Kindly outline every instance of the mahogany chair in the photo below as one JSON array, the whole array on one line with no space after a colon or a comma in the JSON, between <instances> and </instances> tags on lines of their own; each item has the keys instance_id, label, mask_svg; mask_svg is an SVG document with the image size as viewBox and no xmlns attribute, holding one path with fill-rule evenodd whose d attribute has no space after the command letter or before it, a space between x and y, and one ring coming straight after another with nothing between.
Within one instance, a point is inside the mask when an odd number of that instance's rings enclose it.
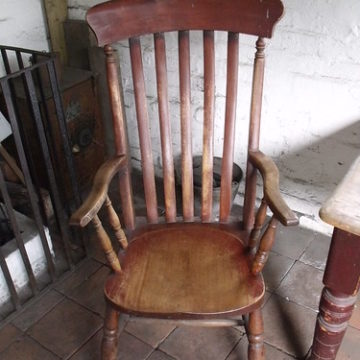
<instances>
[{"instance_id":1,"label":"mahogany chair","mask_svg":"<svg viewBox=\"0 0 360 360\"><path fill-rule=\"evenodd\" d=\"M116 156L105 162L96 174L92 190L85 202L72 217L71 224L85 226L92 221L112 272L106 282L104 291L107 304L102 347L102 359L117 359L118 320L120 312L143 318L165 319L191 325L245 325L249 341L248 360L264 360L262 306L265 288L261 273L273 242L278 220L285 226L298 225L298 220L282 199L278 187L278 170L273 161L258 150L264 66L265 38L270 38L275 24L284 12L281 0L159 0L155 1L137 0L118 0L97 5L89 10L86 19L106 53L108 82L115 138ZM257 35L253 78L245 194L243 219L231 217L231 188L234 147L238 76L239 33ZM129 38L130 53L147 215L147 225L137 226L133 203L127 133L123 113L117 66L111 44ZM189 30L203 30L204 62L204 104L202 182L202 205L200 219L194 216L191 118ZM215 223L212 208L213 145L215 80L214 31L228 31L227 84L219 220ZM154 34L156 70L163 171L163 182L166 214L164 219L159 218L145 88L140 35ZM165 40L164 34L168 31L178 31L181 126L182 217L177 215L171 128L169 114ZM109 216L110 223L125 254L117 256L97 214L103 204ZM125 232L107 194L109 184L116 173L119 177L119 186ZM264 197L255 216L256 184L258 170L262 176ZM267 207L273 214L264 231Z\"/></svg>"}]
</instances>

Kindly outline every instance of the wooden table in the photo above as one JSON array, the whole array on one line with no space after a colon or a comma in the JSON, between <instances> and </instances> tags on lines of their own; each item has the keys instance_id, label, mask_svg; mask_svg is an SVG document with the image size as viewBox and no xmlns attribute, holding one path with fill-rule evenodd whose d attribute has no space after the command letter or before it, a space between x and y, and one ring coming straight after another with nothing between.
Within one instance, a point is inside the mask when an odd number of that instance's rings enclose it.
<instances>
[{"instance_id":1,"label":"wooden table","mask_svg":"<svg viewBox=\"0 0 360 360\"><path fill-rule=\"evenodd\" d=\"M317 320L310 360L328 360L335 359L354 307L359 289L360 271L360 155L345 177L332 195L320 210L321 219L335 228L333 234L323 281L324 287L319 307L320 311Z\"/></svg>"}]
</instances>

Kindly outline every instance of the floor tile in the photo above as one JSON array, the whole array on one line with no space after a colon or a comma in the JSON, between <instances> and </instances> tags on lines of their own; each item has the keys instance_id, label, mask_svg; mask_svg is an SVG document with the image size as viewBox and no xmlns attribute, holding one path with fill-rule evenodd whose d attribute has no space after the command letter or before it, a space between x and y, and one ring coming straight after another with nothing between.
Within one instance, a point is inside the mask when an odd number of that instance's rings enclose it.
<instances>
[{"instance_id":1,"label":"floor tile","mask_svg":"<svg viewBox=\"0 0 360 360\"><path fill-rule=\"evenodd\" d=\"M2 303L0 307L0 321L1 321L7 318L14 310L14 306L11 300L9 298L9 300Z\"/></svg>"},{"instance_id":2,"label":"floor tile","mask_svg":"<svg viewBox=\"0 0 360 360\"><path fill-rule=\"evenodd\" d=\"M97 313L103 317L105 312L104 287L105 281L110 272L109 268L103 266L96 272L85 281L81 284L69 294L69 297L77 302L82 305Z\"/></svg>"},{"instance_id":3,"label":"floor tile","mask_svg":"<svg viewBox=\"0 0 360 360\"><path fill-rule=\"evenodd\" d=\"M264 302L263 300L263 305L264 307L267 301L268 301L272 294L271 292L267 291L265 291Z\"/></svg>"},{"instance_id":4,"label":"floor tile","mask_svg":"<svg viewBox=\"0 0 360 360\"><path fill-rule=\"evenodd\" d=\"M155 350L147 360L175 360L173 359L175 358L171 357L163 352L158 350Z\"/></svg>"},{"instance_id":5,"label":"floor tile","mask_svg":"<svg viewBox=\"0 0 360 360\"><path fill-rule=\"evenodd\" d=\"M100 351L101 343L103 335L103 329L101 328L91 339L87 341L85 345L80 348L71 358L71 360L96 360L100 359ZM128 319L128 315L122 314L122 315L119 321L119 334L123 331L125 326Z\"/></svg>"},{"instance_id":6,"label":"floor tile","mask_svg":"<svg viewBox=\"0 0 360 360\"><path fill-rule=\"evenodd\" d=\"M62 357L68 357L78 350L93 334L99 330L103 322L101 318L68 299L65 299L27 331L29 335L54 353Z\"/></svg>"},{"instance_id":7,"label":"floor tile","mask_svg":"<svg viewBox=\"0 0 360 360\"><path fill-rule=\"evenodd\" d=\"M102 266L100 263L92 259L87 259L72 273L63 280L56 285L55 289L60 292L67 295L71 294L74 289L79 286L82 282L86 280Z\"/></svg>"},{"instance_id":8,"label":"floor tile","mask_svg":"<svg viewBox=\"0 0 360 360\"><path fill-rule=\"evenodd\" d=\"M154 320L153 322L130 321L126 326L125 330L153 347L157 347L159 343L163 341L175 328L175 326L168 323L163 322Z\"/></svg>"},{"instance_id":9,"label":"floor tile","mask_svg":"<svg viewBox=\"0 0 360 360\"><path fill-rule=\"evenodd\" d=\"M297 260L301 256L315 236L315 234L313 231L299 227L285 227L280 224L277 231L274 245L271 250L277 253L288 257Z\"/></svg>"},{"instance_id":10,"label":"floor tile","mask_svg":"<svg viewBox=\"0 0 360 360\"><path fill-rule=\"evenodd\" d=\"M210 328L188 327L180 327L174 330L165 341L160 345L160 349L177 359L184 360L192 359L201 360L224 360L242 336L240 332L230 327L222 328Z\"/></svg>"},{"instance_id":11,"label":"floor tile","mask_svg":"<svg viewBox=\"0 0 360 360\"><path fill-rule=\"evenodd\" d=\"M310 265L319 269L324 270L325 268L328 253L331 240L329 236L317 233L314 239L303 254L300 259L303 263Z\"/></svg>"},{"instance_id":12,"label":"floor tile","mask_svg":"<svg viewBox=\"0 0 360 360\"><path fill-rule=\"evenodd\" d=\"M96 360L100 359L100 348L102 339L103 331L101 328L85 345L70 358L72 360Z\"/></svg>"},{"instance_id":13,"label":"floor tile","mask_svg":"<svg viewBox=\"0 0 360 360\"><path fill-rule=\"evenodd\" d=\"M290 269L293 264L295 260L291 259L287 257L276 253L270 252L269 258L267 262L263 271L263 274L267 290L273 291L273 290L277 289L281 282L284 277Z\"/></svg>"},{"instance_id":14,"label":"floor tile","mask_svg":"<svg viewBox=\"0 0 360 360\"><path fill-rule=\"evenodd\" d=\"M337 355L336 360L358 360L360 357L360 331L356 329L349 327L347 330L342 343L340 347L339 351Z\"/></svg>"},{"instance_id":15,"label":"floor tile","mask_svg":"<svg viewBox=\"0 0 360 360\"><path fill-rule=\"evenodd\" d=\"M349 323L350 325L351 326L360 330L360 296L358 296L357 301L354 308L352 316Z\"/></svg>"},{"instance_id":16,"label":"floor tile","mask_svg":"<svg viewBox=\"0 0 360 360\"><path fill-rule=\"evenodd\" d=\"M315 310L318 309L321 293L323 286L322 281L323 275L322 271L311 266L304 264L301 262L296 262L284 279L279 287L276 291L277 294L291 301L301 305L310 307Z\"/></svg>"},{"instance_id":17,"label":"floor tile","mask_svg":"<svg viewBox=\"0 0 360 360\"><path fill-rule=\"evenodd\" d=\"M93 232L94 231L90 230L88 252L88 256L99 262L103 264L107 264L106 258L104 252L101 247L100 243L96 236Z\"/></svg>"},{"instance_id":18,"label":"floor tile","mask_svg":"<svg viewBox=\"0 0 360 360\"><path fill-rule=\"evenodd\" d=\"M20 313L12 322L15 326L24 331L25 331L36 322L40 319L60 302L63 298L65 297L56 291L52 290L40 298L34 303L29 307Z\"/></svg>"},{"instance_id":19,"label":"floor tile","mask_svg":"<svg viewBox=\"0 0 360 360\"><path fill-rule=\"evenodd\" d=\"M303 358L311 346L316 319L316 312L312 310L288 301L274 294L268 301L264 307L263 311L265 331L265 341L276 348L284 350L286 353Z\"/></svg>"},{"instance_id":20,"label":"floor tile","mask_svg":"<svg viewBox=\"0 0 360 360\"><path fill-rule=\"evenodd\" d=\"M37 360L41 359L42 360L58 360L59 358L44 348L35 341L26 336L19 339L7 348L1 355L1 360Z\"/></svg>"},{"instance_id":21,"label":"floor tile","mask_svg":"<svg viewBox=\"0 0 360 360\"><path fill-rule=\"evenodd\" d=\"M153 350L152 347L133 336L124 331L120 334L119 341L119 359L124 360L142 360L147 358Z\"/></svg>"},{"instance_id":22,"label":"floor tile","mask_svg":"<svg viewBox=\"0 0 360 360\"><path fill-rule=\"evenodd\" d=\"M248 340L246 336L244 336L226 359L227 360L245 360L247 359L248 347ZM291 360L295 358L267 344L265 344L265 358L271 360Z\"/></svg>"},{"instance_id":23,"label":"floor tile","mask_svg":"<svg viewBox=\"0 0 360 360\"><path fill-rule=\"evenodd\" d=\"M287 354L282 351L275 348L267 344L265 344L265 349L267 358L270 360L270 359L283 360L291 360L296 358Z\"/></svg>"},{"instance_id":24,"label":"floor tile","mask_svg":"<svg viewBox=\"0 0 360 360\"><path fill-rule=\"evenodd\" d=\"M5 326L0 330L0 352L2 351L21 336L23 335L22 330L21 332L18 328L11 324L9 324Z\"/></svg>"}]
</instances>

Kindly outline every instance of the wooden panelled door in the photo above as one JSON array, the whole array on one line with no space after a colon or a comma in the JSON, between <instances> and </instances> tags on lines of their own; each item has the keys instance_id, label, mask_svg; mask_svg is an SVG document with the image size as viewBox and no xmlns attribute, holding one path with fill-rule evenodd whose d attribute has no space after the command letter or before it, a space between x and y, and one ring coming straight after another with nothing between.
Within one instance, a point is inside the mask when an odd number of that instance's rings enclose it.
<instances>
[{"instance_id":1,"label":"wooden panelled door","mask_svg":"<svg viewBox=\"0 0 360 360\"><path fill-rule=\"evenodd\" d=\"M274 26L283 14L283 6L280 0L134 0L118 0L99 4L88 11L87 19L106 55L109 92L112 111L116 154L102 165L95 177L93 187L87 199L71 218L71 224L85 226L92 222L112 272L105 284L106 314L102 347L102 359L117 360L118 319L122 312L138 318L165 319L183 324L211 326L244 325L249 339L248 360L265 360L263 340L263 324L261 312L265 289L261 273L274 240L278 221L286 226L299 224L297 218L284 202L279 191L279 173L273 161L259 150L260 121L264 71L265 38L271 38ZM239 58L239 38L243 34L257 35L253 78L243 219L231 215L232 196L231 192L234 150ZM138 227L133 202L129 148L120 92L119 75L112 44L128 39L141 158L147 224ZM204 88L204 114L203 123L201 212L199 217L194 215L194 205L191 90L190 39L192 30L203 30ZM225 120L221 178L220 214L213 213L213 171L215 108L215 46L214 35L217 30L228 32ZM158 214L158 203L142 55L141 36L153 33L162 161L165 217ZM181 156L181 199L176 199L174 160L169 103L165 32L178 31ZM108 196L109 183L118 174L124 230ZM98 215L103 204L116 238L122 247L121 256L117 255ZM255 213L257 172L263 178L263 197L259 210ZM182 201L182 213L177 212L176 201ZM267 221L267 211L273 213Z\"/></svg>"}]
</instances>

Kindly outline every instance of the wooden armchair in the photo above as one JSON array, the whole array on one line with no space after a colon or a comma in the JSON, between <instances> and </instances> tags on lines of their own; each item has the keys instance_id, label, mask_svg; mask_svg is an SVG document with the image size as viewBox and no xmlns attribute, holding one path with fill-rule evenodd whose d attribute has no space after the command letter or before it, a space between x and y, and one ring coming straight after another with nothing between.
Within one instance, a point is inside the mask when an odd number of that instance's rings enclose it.
<instances>
[{"instance_id":1,"label":"wooden armchair","mask_svg":"<svg viewBox=\"0 0 360 360\"><path fill-rule=\"evenodd\" d=\"M119 313L125 313L144 318L166 319L184 324L219 325L245 325L249 340L249 360L264 360L263 327L261 311L265 288L261 273L273 242L278 220L285 226L298 224L298 220L282 199L278 187L278 171L273 161L259 151L259 135L264 63L265 37L270 38L275 24L282 14L283 6L280 0L235 0L231 1L209 0L170 0L164 1L120 0L99 4L88 11L87 20L107 56L107 72L115 138L116 156L105 163L96 175L91 193L79 210L72 216L71 224L83 226L93 223L112 272L105 284L105 295L107 306L102 347L102 359L117 359L117 335ZM254 67L244 209L243 220L230 218L232 172L234 147L238 76L239 33L258 35ZM130 53L148 224L137 228L132 196L127 134L124 122L117 67L110 44L129 38ZM194 217L192 157L189 30L203 30L204 60L204 108L201 218ZM221 192L219 221L214 223L212 211L213 141L215 89L214 34L215 30L228 31L227 90L221 182ZM154 34L157 85L162 156L164 193L166 214L164 221L159 218L145 88L140 35ZM182 217L177 217L172 142L168 103L165 37L166 31L178 31L181 117L181 137ZM109 183L115 174L119 174L119 185L126 235L107 195ZM104 204L117 239L126 252L119 260L97 214ZM258 169L263 177L264 196L260 207L255 217L256 183ZM268 207L274 214L261 236Z\"/></svg>"}]
</instances>

